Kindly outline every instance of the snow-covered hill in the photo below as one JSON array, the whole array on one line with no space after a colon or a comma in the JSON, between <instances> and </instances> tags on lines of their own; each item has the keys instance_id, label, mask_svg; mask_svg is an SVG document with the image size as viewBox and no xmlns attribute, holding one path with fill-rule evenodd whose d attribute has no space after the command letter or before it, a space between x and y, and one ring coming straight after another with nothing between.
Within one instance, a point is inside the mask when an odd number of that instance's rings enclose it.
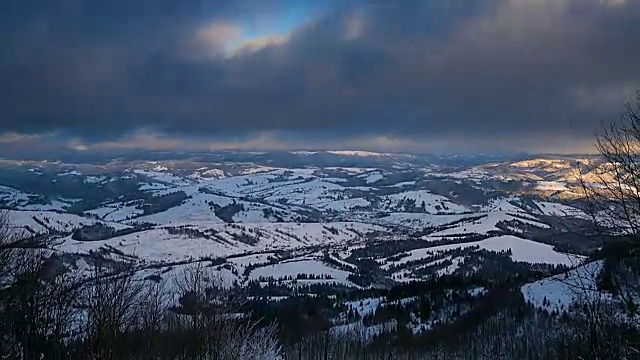
<instances>
[{"instance_id":1,"label":"snow-covered hill","mask_svg":"<svg viewBox=\"0 0 640 360\"><path fill-rule=\"evenodd\" d=\"M295 276L304 269L310 274L329 277L337 283L356 286L347 276L356 273L366 259L358 256L348 258L354 249L381 248L375 258L380 267L376 282L402 281L453 272L465 264L465 256L476 250L499 254L507 252L513 262L568 265L568 255L553 248L558 218L567 224L587 220L584 211L555 195L573 191L569 175L582 161L566 159L538 159L483 163L478 159L469 159L343 151L328 152L246 153L211 155L216 161L187 159L125 162L120 160L98 165L83 165L42 163L11 170L4 178L17 180L0 183L0 204L10 209L13 225L25 234L51 236L56 252L80 257L100 255L117 261L133 261L144 267L152 264L160 269L166 265L212 259L227 263L217 271L236 282L243 282L270 274L279 277ZM278 256L249 270L232 259L277 252Z\"/></svg>"},{"instance_id":2,"label":"snow-covered hill","mask_svg":"<svg viewBox=\"0 0 640 360\"><path fill-rule=\"evenodd\" d=\"M577 302L591 301L594 299L607 297L608 295L598 290L597 281L602 270L603 266L603 261L594 261L576 268L568 272L525 285L521 289L526 301L534 305L535 307L552 311L563 312L567 311Z\"/></svg>"}]
</instances>

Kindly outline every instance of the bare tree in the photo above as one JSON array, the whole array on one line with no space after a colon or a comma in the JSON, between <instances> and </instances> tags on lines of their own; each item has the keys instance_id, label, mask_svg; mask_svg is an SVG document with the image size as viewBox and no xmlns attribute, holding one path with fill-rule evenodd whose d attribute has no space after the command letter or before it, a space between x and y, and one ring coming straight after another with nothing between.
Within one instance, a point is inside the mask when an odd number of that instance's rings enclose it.
<instances>
[{"instance_id":1,"label":"bare tree","mask_svg":"<svg viewBox=\"0 0 640 360\"><path fill-rule=\"evenodd\" d=\"M3 209L0 213L0 313L2 320L0 324L0 332L2 339L0 346L0 353L19 358L52 358L65 357L66 351L64 342L70 335L71 324L74 320L74 310L71 306L78 294L78 288L68 273L62 271L51 251L45 247L45 243L37 239L25 238L11 227L9 213Z\"/></svg>"},{"instance_id":2,"label":"bare tree","mask_svg":"<svg viewBox=\"0 0 640 360\"><path fill-rule=\"evenodd\" d=\"M99 263L94 267L92 277L84 285L78 306L82 317L80 331L86 348L86 357L105 359L114 359L124 355L118 352L122 349L124 335L138 328L138 313L140 297L144 289L144 283L134 278L134 269L124 265L112 267L106 267L103 263Z\"/></svg>"},{"instance_id":3,"label":"bare tree","mask_svg":"<svg viewBox=\"0 0 640 360\"><path fill-rule=\"evenodd\" d=\"M638 92L636 103L627 103L625 111L619 119L603 127L596 137L596 148L601 157L601 161L597 161L581 173L580 179L585 196L589 201L592 216L600 231L614 230L619 234L636 235L640 230L640 92Z\"/></svg>"},{"instance_id":4,"label":"bare tree","mask_svg":"<svg viewBox=\"0 0 640 360\"><path fill-rule=\"evenodd\" d=\"M5 209L0 209L0 287L3 287L12 281L11 273L15 272L14 268L19 258L19 252L22 247L23 240L11 229L10 213Z\"/></svg>"},{"instance_id":5,"label":"bare tree","mask_svg":"<svg viewBox=\"0 0 640 360\"><path fill-rule=\"evenodd\" d=\"M607 266L616 268L615 276L609 278L611 287L623 300L633 315L638 315L638 307L635 302L640 291L638 280L640 273L638 257L640 253L640 242L637 238L640 234L640 92L638 92L635 104L627 103L626 110L619 120L611 123L598 134L596 146L602 160L580 175L580 180L591 217L597 231L603 235L617 235L621 243L612 249L617 253L609 255Z\"/></svg>"},{"instance_id":6,"label":"bare tree","mask_svg":"<svg viewBox=\"0 0 640 360\"><path fill-rule=\"evenodd\" d=\"M141 346L145 346L144 352L151 355L153 351L158 351L161 347L162 337L162 333L167 330L167 324L166 322L170 304L170 295L167 291L167 285L165 280L160 279L158 282L150 281L146 281L145 285L142 291L139 295L138 306L138 324L140 335L145 341L139 342Z\"/></svg>"},{"instance_id":7,"label":"bare tree","mask_svg":"<svg viewBox=\"0 0 640 360\"><path fill-rule=\"evenodd\" d=\"M191 341L186 342L184 352L186 358L208 360L233 360L237 359L258 360L274 360L279 358L280 348L276 336L276 327L272 325L264 327L259 326L259 322L251 320L249 314L241 312L241 308L243 304L241 293L221 287L222 281L200 262L184 270L174 278L174 288L180 299L180 306L174 309L175 313L172 325L172 332L186 334Z\"/></svg>"},{"instance_id":8,"label":"bare tree","mask_svg":"<svg viewBox=\"0 0 640 360\"><path fill-rule=\"evenodd\" d=\"M621 334L626 331L625 327L633 324L640 315L637 302L640 297L640 122L640 92L638 92L635 103L627 103L625 111L619 119L605 126L597 135L596 147L601 157L591 162L587 167L581 169L579 179L587 207L587 211L591 218L595 232L603 237L602 252L602 266L594 266L582 268L583 273L577 274L571 284L571 290L577 298L580 325L585 330L578 333L588 345L591 358L608 358L621 355L611 351L623 349L629 353L635 353L637 348L636 344L632 344ZM616 303L602 296L601 292L593 287L599 287L616 294L624 305L622 309L614 309ZM611 239L616 238L615 243L605 243L603 239Z\"/></svg>"}]
</instances>

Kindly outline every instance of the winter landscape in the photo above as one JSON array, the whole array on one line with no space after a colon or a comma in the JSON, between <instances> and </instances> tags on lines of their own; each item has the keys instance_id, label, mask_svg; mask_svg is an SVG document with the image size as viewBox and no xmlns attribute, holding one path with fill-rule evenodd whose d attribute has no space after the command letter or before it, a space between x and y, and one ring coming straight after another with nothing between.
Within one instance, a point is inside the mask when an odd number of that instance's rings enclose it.
<instances>
[{"instance_id":1,"label":"winter landscape","mask_svg":"<svg viewBox=\"0 0 640 360\"><path fill-rule=\"evenodd\" d=\"M590 159L564 157L517 160L426 158L414 155L344 152L338 153L279 153L207 155L212 160L201 160L199 155L179 160L84 164L33 162L5 162L0 197L15 230L30 237L47 237L57 253L77 269L88 269L89 258L98 257L111 261L130 263L140 269L168 276L187 264L210 261L219 264L212 268L225 285L246 286L251 282L273 282L292 289L301 284L310 285L333 284L348 287L385 287L439 275L473 274L485 255L519 264L572 267L600 245L597 241L571 239L570 233L588 228L590 222L578 199L581 189L577 174L590 163ZM323 277L319 279L296 279L306 275ZM314 166L320 157L328 166ZM214 163L216 156L226 160Z\"/></svg>"},{"instance_id":2,"label":"winter landscape","mask_svg":"<svg viewBox=\"0 0 640 360\"><path fill-rule=\"evenodd\" d=\"M585 180L596 184L605 162L597 156L444 156L341 151L341 152L251 152L190 153L162 159L167 154L147 154L133 160L125 158L84 161L4 160L0 174L0 198L11 233L44 246L48 271L63 272L75 282L90 281L99 275L127 274L127 280L142 286L161 287L163 307L189 309L187 280L202 275L208 288L245 298L232 311L254 317L262 324L278 324L283 341L295 344L289 355L316 352L313 341L357 338L364 348L397 341L434 341L478 315L494 320L512 311L527 312L519 321L542 316L547 327L560 326L549 319L560 318L584 302L584 294L614 300L598 287L603 267L602 246L620 243L615 236L608 238L597 232L585 197ZM303 320L286 317L286 312L310 312ZM287 335L290 329L299 329L297 335ZM501 324L503 330L515 324Z\"/></svg>"},{"instance_id":3,"label":"winter landscape","mask_svg":"<svg viewBox=\"0 0 640 360\"><path fill-rule=\"evenodd\" d=\"M640 0L1 0L0 5L0 360L640 360Z\"/></svg>"}]
</instances>

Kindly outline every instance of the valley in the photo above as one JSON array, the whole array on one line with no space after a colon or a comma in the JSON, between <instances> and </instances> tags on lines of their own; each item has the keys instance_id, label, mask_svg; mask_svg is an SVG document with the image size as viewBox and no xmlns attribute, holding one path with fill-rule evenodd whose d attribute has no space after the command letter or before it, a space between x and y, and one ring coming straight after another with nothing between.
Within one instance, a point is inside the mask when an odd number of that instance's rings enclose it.
<instances>
[{"instance_id":1,"label":"valley","mask_svg":"<svg viewBox=\"0 0 640 360\"><path fill-rule=\"evenodd\" d=\"M309 275L321 278L305 281L357 287L382 286L437 277L443 274L468 274L481 267L485 258L496 256L506 263L571 267L595 249L593 241L578 239L567 240L562 236L588 225L588 217L575 199L580 190L575 169L583 159L561 158L495 162L491 159L424 159L414 155L349 152L294 152L285 154L243 153L218 155L219 163L199 158L87 164L22 162L4 163L0 201L9 209L12 224L26 236L47 237L54 252L61 254L77 268L86 268L87 259L97 257L116 262L123 262L167 276L174 265L211 261L226 284L245 285L255 279L279 280ZM326 162L324 168L312 164Z\"/></svg>"},{"instance_id":2,"label":"valley","mask_svg":"<svg viewBox=\"0 0 640 360\"><path fill-rule=\"evenodd\" d=\"M413 344L448 343L499 320L496 330L511 333L520 321L545 325L522 335L530 338L537 331L556 331L564 327L558 321L582 299L576 293L576 286L587 286L589 296L610 297L599 290L603 262L597 258L602 245L615 245L619 239L593 231L592 215L581 197L582 183L597 159L586 157L452 157L341 151L325 152L174 154L169 159L152 153L147 160L110 159L60 162L4 160L0 172L0 200L15 234L44 245L53 268L78 282L93 281L112 271L122 271L150 289L161 288L163 303L172 312L186 311L194 279L203 279L209 291L236 294L244 299L232 311L252 317L257 323L278 324L280 341L296 345L283 353L317 352L317 340L355 341L367 348L405 338Z\"/></svg>"}]
</instances>

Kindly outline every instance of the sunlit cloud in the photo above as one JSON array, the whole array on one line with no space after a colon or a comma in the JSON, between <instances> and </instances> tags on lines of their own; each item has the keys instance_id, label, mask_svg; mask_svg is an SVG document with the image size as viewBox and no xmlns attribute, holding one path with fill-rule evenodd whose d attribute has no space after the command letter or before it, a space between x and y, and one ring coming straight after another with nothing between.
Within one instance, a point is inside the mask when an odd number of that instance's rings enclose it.
<instances>
[{"instance_id":1,"label":"sunlit cloud","mask_svg":"<svg viewBox=\"0 0 640 360\"><path fill-rule=\"evenodd\" d=\"M618 7L626 5L629 1L630 0L600 0L603 4L614 7Z\"/></svg>"},{"instance_id":2,"label":"sunlit cloud","mask_svg":"<svg viewBox=\"0 0 640 360\"><path fill-rule=\"evenodd\" d=\"M102 23L87 26L87 19L73 19L56 12L42 11L48 31L33 33L28 26L9 28L2 50L0 93L0 144L17 147L27 141L74 151L143 149L310 148L425 151L490 149L522 150L555 148L549 138L580 148L591 141L602 120L615 119L640 82L637 66L640 6L638 2L617 0L482 0L467 2L347 0L337 1L268 0L212 2L205 8L174 0L158 0L176 10L176 16L167 17L155 12L130 13L129 0L116 0L123 12L97 17ZM38 138L30 133L58 133L60 139ZM71 8L76 0L59 0Z\"/></svg>"},{"instance_id":3,"label":"sunlit cloud","mask_svg":"<svg viewBox=\"0 0 640 360\"><path fill-rule=\"evenodd\" d=\"M249 51L253 52L258 51L266 47L273 46L281 45L286 43L289 39L289 35L270 34L259 37L241 41L236 48L232 49L231 53L235 55L236 54L243 51Z\"/></svg>"},{"instance_id":4,"label":"sunlit cloud","mask_svg":"<svg viewBox=\"0 0 640 360\"><path fill-rule=\"evenodd\" d=\"M217 56L227 54L232 50L233 44L241 38L242 34L242 30L238 25L221 22L216 22L204 26L196 31L195 38L200 44L205 53L211 56Z\"/></svg>"},{"instance_id":5,"label":"sunlit cloud","mask_svg":"<svg viewBox=\"0 0 640 360\"><path fill-rule=\"evenodd\" d=\"M263 34L253 37L247 37L244 33L243 28L239 25L227 23L213 23L202 27L196 31L195 38L198 45L198 50L207 56L214 58L219 57L231 58L240 54L255 52L267 47L285 44L290 39L290 33L282 34L275 33L271 34Z\"/></svg>"},{"instance_id":6,"label":"sunlit cloud","mask_svg":"<svg viewBox=\"0 0 640 360\"><path fill-rule=\"evenodd\" d=\"M47 138L54 138L56 135L56 133L32 134L24 134L13 132L8 132L0 134L0 144L25 144L33 142L41 141Z\"/></svg>"},{"instance_id":7,"label":"sunlit cloud","mask_svg":"<svg viewBox=\"0 0 640 360\"><path fill-rule=\"evenodd\" d=\"M348 41L356 40L360 38L364 35L365 27L365 16L362 11L358 11L353 13L345 19L343 34L344 39Z\"/></svg>"},{"instance_id":8,"label":"sunlit cloud","mask_svg":"<svg viewBox=\"0 0 640 360\"><path fill-rule=\"evenodd\" d=\"M88 145L80 139L72 139L68 142L67 146L72 149L76 151L81 151L81 152L90 150L90 146Z\"/></svg>"},{"instance_id":9,"label":"sunlit cloud","mask_svg":"<svg viewBox=\"0 0 640 360\"><path fill-rule=\"evenodd\" d=\"M15 134L10 136L11 142L0 141L0 151L20 152L33 150L50 153L57 151L97 152L110 153L145 151L290 151L296 150L315 151L333 151L337 150L368 151L398 153L465 153L480 148L489 153L511 153L515 152L511 139L494 140L485 138L470 139L462 136L456 136L440 139L424 139L417 137L385 136L386 135L316 136L311 137L303 133L285 133L274 131L267 131L241 136L215 137L171 136L148 129L144 129L114 140L100 141L89 141L79 138L72 138L67 140L63 137L44 135L25 135ZM562 140L571 135L566 133L534 139L522 139L517 151L528 151L534 153L594 153L593 140L569 143ZM7 135L0 139L9 139Z\"/></svg>"}]
</instances>

